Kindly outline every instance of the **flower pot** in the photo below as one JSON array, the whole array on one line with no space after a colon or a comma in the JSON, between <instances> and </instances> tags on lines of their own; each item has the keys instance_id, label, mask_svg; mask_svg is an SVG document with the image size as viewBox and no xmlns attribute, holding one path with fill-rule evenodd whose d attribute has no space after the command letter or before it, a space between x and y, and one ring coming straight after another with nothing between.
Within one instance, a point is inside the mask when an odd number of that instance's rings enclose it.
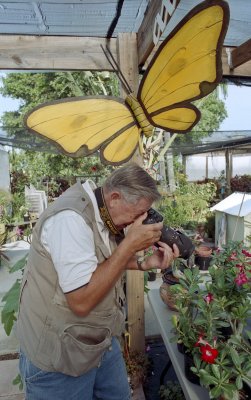
<instances>
[{"instance_id":1,"label":"flower pot","mask_svg":"<svg viewBox=\"0 0 251 400\"><path fill-rule=\"evenodd\" d=\"M238 400L250 400L251 398L251 387L245 382L243 382L243 388L238 392L239 398ZM224 395L222 395L217 399L220 400L225 400L225 399Z\"/></svg>"},{"instance_id":2,"label":"flower pot","mask_svg":"<svg viewBox=\"0 0 251 400\"><path fill-rule=\"evenodd\" d=\"M24 215L23 218L24 222L26 222L30 221L30 219L29 215Z\"/></svg>"},{"instance_id":3,"label":"flower pot","mask_svg":"<svg viewBox=\"0 0 251 400\"><path fill-rule=\"evenodd\" d=\"M184 353L184 369L186 378L191 382L195 384L200 385L200 379L196 374L191 371L191 367L195 366L194 365L194 363L192 355L188 353Z\"/></svg>"},{"instance_id":4,"label":"flower pot","mask_svg":"<svg viewBox=\"0 0 251 400\"><path fill-rule=\"evenodd\" d=\"M152 271L148 271L148 281L155 281L156 279L156 272Z\"/></svg>"},{"instance_id":5,"label":"flower pot","mask_svg":"<svg viewBox=\"0 0 251 400\"><path fill-rule=\"evenodd\" d=\"M212 248L209 247L205 245L198 245L200 246L196 247L195 251L195 255L198 255L203 257L207 257L211 256L212 252Z\"/></svg>"},{"instance_id":6,"label":"flower pot","mask_svg":"<svg viewBox=\"0 0 251 400\"><path fill-rule=\"evenodd\" d=\"M170 270L164 273L162 277L163 282L159 289L160 293L160 296L163 302L167 305L169 309L173 311L177 311L177 308L175 304L175 299L173 294L171 291L171 287L176 284L179 283L179 279L173 276L172 271Z\"/></svg>"},{"instance_id":7,"label":"flower pot","mask_svg":"<svg viewBox=\"0 0 251 400\"><path fill-rule=\"evenodd\" d=\"M233 331L231 327L232 326L227 326L225 327L221 327L219 330L219 331L222 341L227 341L230 337L232 335Z\"/></svg>"},{"instance_id":8,"label":"flower pot","mask_svg":"<svg viewBox=\"0 0 251 400\"><path fill-rule=\"evenodd\" d=\"M177 342L177 348L179 352L179 353L184 354L185 354L185 347L183 342L179 343L181 342Z\"/></svg>"},{"instance_id":9,"label":"flower pot","mask_svg":"<svg viewBox=\"0 0 251 400\"><path fill-rule=\"evenodd\" d=\"M195 265L197 265L201 271L202 269L203 271L208 270L208 269L210 265L210 261L211 263L212 258L211 256L207 256L195 255L195 260L194 258Z\"/></svg>"}]
</instances>

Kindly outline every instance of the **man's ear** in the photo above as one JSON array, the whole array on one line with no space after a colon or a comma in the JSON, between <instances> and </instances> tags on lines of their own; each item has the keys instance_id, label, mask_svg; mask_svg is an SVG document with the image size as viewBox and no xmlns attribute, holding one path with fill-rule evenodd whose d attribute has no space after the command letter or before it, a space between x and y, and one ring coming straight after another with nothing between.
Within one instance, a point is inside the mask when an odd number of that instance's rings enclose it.
<instances>
[{"instance_id":1,"label":"man's ear","mask_svg":"<svg viewBox=\"0 0 251 400\"><path fill-rule=\"evenodd\" d=\"M121 193L117 191L114 191L110 193L110 196L111 200L120 200L122 198Z\"/></svg>"},{"instance_id":2,"label":"man's ear","mask_svg":"<svg viewBox=\"0 0 251 400\"><path fill-rule=\"evenodd\" d=\"M111 208L116 207L118 203L122 198L122 196L120 192L118 191L113 191L110 193L109 200L109 204Z\"/></svg>"}]
</instances>

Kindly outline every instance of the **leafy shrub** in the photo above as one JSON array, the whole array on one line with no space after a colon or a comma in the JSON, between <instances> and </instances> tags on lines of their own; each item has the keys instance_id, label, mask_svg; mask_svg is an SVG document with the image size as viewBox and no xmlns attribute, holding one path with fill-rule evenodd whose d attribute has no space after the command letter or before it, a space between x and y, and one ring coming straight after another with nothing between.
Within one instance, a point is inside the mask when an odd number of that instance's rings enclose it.
<instances>
[{"instance_id":1,"label":"leafy shrub","mask_svg":"<svg viewBox=\"0 0 251 400\"><path fill-rule=\"evenodd\" d=\"M231 191L234 192L236 191L241 192L251 192L251 175L244 174L246 175L239 176L237 175L231 179L230 184L231 182Z\"/></svg>"},{"instance_id":2,"label":"leafy shrub","mask_svg":"<svg viewBox=\"0 0 251 400\"><path fill-rule=\"evenodd\" d=\"M210 213L209 209L210 203L214 197L216 192L216 185L212 182L207 182L209 183L199 185L195 183L186 183L176 191L172 197L168 196L164 196L158 208L164 218L164 222L168 225L174 227L191 228L196 227L198 223L206 222L207 217Z\"/></svg>"},{"instance_id":3,"label":"leafy shrub","mask_svg":"<svg viewBox=\"0 0 251 400\"><path fill-rule=\"evenodd\" d=\"M161 386L159 391L160 397L161 400L185 400L185 396L184 395L181 387L179 383L180 382L174 381L175 382L169 381L166 384Z\"/></svg>"}]
</instances>

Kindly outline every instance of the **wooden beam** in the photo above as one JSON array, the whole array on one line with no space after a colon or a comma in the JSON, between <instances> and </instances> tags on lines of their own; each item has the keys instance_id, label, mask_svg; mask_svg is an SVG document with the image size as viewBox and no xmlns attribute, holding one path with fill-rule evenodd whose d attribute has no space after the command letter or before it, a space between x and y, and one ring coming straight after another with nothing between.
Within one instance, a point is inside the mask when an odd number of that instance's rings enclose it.
<instances>
[{"instance_id":1,"label":"wooden beam","mask_svg":"<svg viewBox=\"0 0 251 400\"><path fill-rule=\"evenodd\" d=\"M112 68L108 62L101 48L101 43L104 47L108 42L105 38L82 37L42 36L17 35L0 35L0 69L9 70L87 70L112 71ZM109 46L116 59L116 39L109 39Z\"/></svg>"},{"instance_id":2,"label":"wooden beam","mask_svg":"<svg viewBox=\"0 0 251 400\"><path fill-rule=\"evenodd\" d=\"M111 71L113 70L106 58L101 48L101 43L104 47L108 43L114 57L117 58L116 47L116 39L110 39L109 42L104 38L82 37L43 36L18 35L0 35L0 69L7 70L84 70ZM223 76L230 76L251 77L251 60L247 61L243 64L231 69L228 61L228 51L233 52L237 48L224 47L222 53ZM145 66L145 68L156 50L155 48ZM248 46L250 46L250 41L248 41Z\"/></svg>"},{"instance_id":3,"label":"wooden beam","mask_svg":"<svg viewBox=\"0 0 251 400\"><path fill-rule=\"evenodd\" d=\"M251 60L251 39L250 39L238 47L233 50L232 49L231 56L232 66L230 66L234 69L243 64Z\"/></svg>"},{"instance_id":4,"label":"wooden beam","mask_svg":"<svg viewBox=\"0 0 251 400\"><path fill-rule=\"evenodd\" d=\"M144 352L145 348L145 335L144 312L144 274L140 271L127 271L126 276L126 288L127 310L128 331L130 339L130 349L134 351L139 351ZM136 34L134 33L124 33L119 35L117 41L118 61L122 72L126 79L132 91L137 92L138 84L139 81L138 68L137 45ZM126 97L127 93L122 87L121 92L122 97ZM134 162L142 163L141 157L139 156L138 160L134 158Z\"/></svg>"},{"instance_id":5,"label":"wooden beam","mask_svg":"<svg viewBox=\"0 0 251 400\"><path fill-rule=\"evenodd\" d=\"M143 21L138 31L138 52L139 66L143 66L154 47L158 43L154 43L153 37L160 36L164 30L174 11L177 7L180 1L181 0L152 0L147 7Z\"/></svg>"},{"instance_id":6,"label":"wooden beam","mask_svg":"<svg viewBox=\"0 0 251 400\"><path fill-rule=\"evenodd\" d=\"M251 76L251 61L247 61L243 64L233 69L230 68L229 59L229 53L230 53L236 48L234 47L223 47L222 52L222 64L223 76L241 77L245 77L250 78ZM158 46L156 46L156 47L152 52L150 56L147 60L144 66L144 70L147 68L151 60L158 48Z\"/></svg>"},{"instance_id":7,"label":"wooden beam","mask_svg":"<svg viewBox=\"0 0 251 400\"><path fill-rule=\"evenodd\" d=\"M223 76L244 77L251 77L251 66L250 55L251 53L249 51L249 61L246 57L246 59L245 63L241 63L241 65L237 66L237 63L233 70L230 62L229 61L229 57L232 57L228 54L231 53L236 49L238 49L239 48L224 47L222 53L222 60ZM242 60L244 60L244 57L242 57Z\"/></svg>"}]
</instances>

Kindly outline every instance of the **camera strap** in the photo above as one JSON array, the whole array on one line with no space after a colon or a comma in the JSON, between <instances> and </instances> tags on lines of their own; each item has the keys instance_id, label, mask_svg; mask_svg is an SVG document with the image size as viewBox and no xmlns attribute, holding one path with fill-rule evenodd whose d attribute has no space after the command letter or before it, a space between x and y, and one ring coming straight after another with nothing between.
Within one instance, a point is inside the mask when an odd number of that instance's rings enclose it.
<instances>
[{"instance_id":1,"label":"camera strap","mask_svg":"<svg viewBox=\"0 0 251 400\"><path fill-rule=\"evenodd\" d=\"M114 235L123 239L124 235L123 231L118 231L113 222L106 205L103 193L103 191L102 187L99 187L94 190L94 193L96 198L99 211L101 218L109 232Z\"/></svg>"}]
</instances>

